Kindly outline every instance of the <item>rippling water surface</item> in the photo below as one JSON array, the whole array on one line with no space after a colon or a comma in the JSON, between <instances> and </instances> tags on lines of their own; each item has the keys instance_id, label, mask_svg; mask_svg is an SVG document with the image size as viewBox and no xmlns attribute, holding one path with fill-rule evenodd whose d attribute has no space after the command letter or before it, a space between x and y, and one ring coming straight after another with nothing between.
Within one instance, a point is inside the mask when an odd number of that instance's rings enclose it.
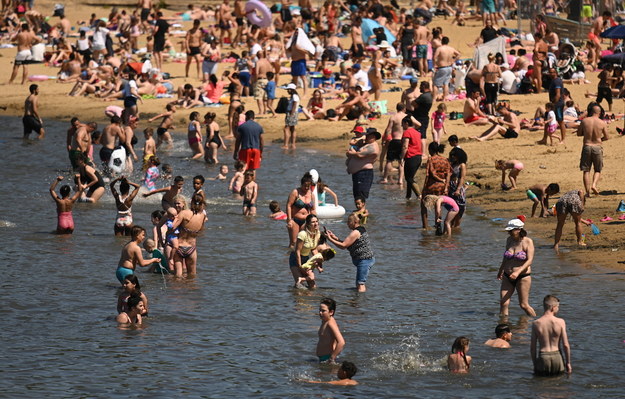
<instances>
[{"instance_id":1,"label":"rippling water surface","mask_svg":"<svg viewBox=\"0 0 625 399\"><path fill-rule=\"evenodd\" d=\"M66 126L50 121L44 142L23 143L20 121L4 118L0 144L2 151L0 237L4 245L0 260L3 273L0 294L0 396L11 398L58 397L369 397L538 397L543 398L624 397L623 390L623 274L563 262L552 255L545 242L537 241L531 304L540 314L542 297L550 292L561 297L561 316L566 318L573 352L573 376L549 379L533 378L529 350L531 320L523 316L514 297L510 320L514 335L511 350L497 350L483 346L497 323L499 281L495 279L507 233L473 209L466 218L461 232L449 240L419 229L418 208L404 203L401 192L375 184L368 207L373 214L368 227L378 260L369 277L367 294L354 292L355 270L346 251L341 251L318 278L319 290L293 291L286 253L287 235L283 222L269 221L267 203L275 198L283 204L305 171L315 166L346 208L351 209L351 183L341 158L302 148L295 154L281 152L277 146L268 146L259 175L259 216L250 220L240 216L240 202L229 197L226 183L208 181L205 187L209 199L207 228L198 242L198 278L181 280L143 273L138 276L150 301L150 315L143 330L118 330L114 321L118 283L114 275L121 248L127 240L111 234L116 211L109 193L98 205L77 204L74 210L76 233L72 236L55 236L56 212L47 190L57 173L69 176L67 156L64 147ZM318 301L326 295L338 301L336 317L347 343L341 359L355 362L359 368L357 387L337 387L303 383L301 379L333 379L332 370L315 362ZM445 370L445 360L454 339L462 334L470 338L473 366L470 375L452 375ZM184 159L188 152L181 136L174 150L160 156L174 166L174 174L215 176L218 170ZM149 212L161 208L159 199L138 199L132 208L136 223L149 228ZM325 223L342 238L349 231L342 220Z\"/></svg>"}]
</instances>

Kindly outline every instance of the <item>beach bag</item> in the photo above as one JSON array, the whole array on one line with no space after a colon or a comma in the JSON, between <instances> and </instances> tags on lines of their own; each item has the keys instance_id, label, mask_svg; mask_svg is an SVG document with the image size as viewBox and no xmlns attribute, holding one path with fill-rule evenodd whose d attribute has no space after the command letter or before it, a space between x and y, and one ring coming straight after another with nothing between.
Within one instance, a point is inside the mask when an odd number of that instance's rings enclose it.
<instances>
[{"instance_id":1,"label":"beach bag","mask_svg":"<svg viewBox=\"0 0 625 399\"><path fill-rule=\"evenodd\" d=\"M625 213L625 200L621 200L616 210L618 212Z\"/></svg>"},{"instance_id":2,"label":"beach bag","mask_svg":"<svg viewBox=\"0 0 625 399\"><path fill-rule=\"evenodd\" d=\"M281 97L278 102L277 107L276 105L275 111L276 113L285 114L286 114L288 106L289 100L287 97Z\"/></svg>"}]
</instances>

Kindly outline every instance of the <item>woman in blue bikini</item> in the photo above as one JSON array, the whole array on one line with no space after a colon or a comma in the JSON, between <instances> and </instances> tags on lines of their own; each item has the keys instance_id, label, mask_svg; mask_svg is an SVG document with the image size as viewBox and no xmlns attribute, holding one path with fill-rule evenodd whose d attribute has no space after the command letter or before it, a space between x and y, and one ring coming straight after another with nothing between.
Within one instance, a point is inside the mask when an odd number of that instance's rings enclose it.
<instances>
[{"instance_id":1,"label":"woman in blue bikini","mask_svg":"<svg viewBox=\"0 0 625 399\"><path fill-rule=\"evenodd\" d=\"M527 233L524 229L524 222L519 219L512 219L507 224L506 229L509 233L502 262L497 275L497 279L501 281L500 298L500 316L508 316L508 310L511 298L516 289L520 306L528 316L537 316L534 310L529 303L529 297L531 285L531 266L534 254L534 248L533 241L527 237Z\"/></svg>"}]
</instances>

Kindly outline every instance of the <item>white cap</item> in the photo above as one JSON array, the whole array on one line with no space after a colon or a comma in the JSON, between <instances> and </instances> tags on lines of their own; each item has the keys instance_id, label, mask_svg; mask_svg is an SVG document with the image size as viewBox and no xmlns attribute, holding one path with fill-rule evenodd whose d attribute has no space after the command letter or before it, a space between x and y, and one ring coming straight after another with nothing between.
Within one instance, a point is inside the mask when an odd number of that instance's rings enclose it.
<instances>
[{"instance_id":1,"label":"white cap","mask_svg":"<svg viewBox=\"0 0 625 399\"><path fill-rule=\"evenodd\" d=\"M297 88L295 84L294 83L289 83L285 88L286 90L293 89L291 90L296 90Z\"/></svg>"},{"instance_id":2,"label":"white cap","mask_svg":"<svg viewBox=\"0 0 625 399\"><path fill-rule=\"evenodd\" d=\"M505 229L507 231L513 230L516 229L520 229L524 227L524 223L522 220L518 219L513 219L509 221Z\"/></svg>"}]
</instances>

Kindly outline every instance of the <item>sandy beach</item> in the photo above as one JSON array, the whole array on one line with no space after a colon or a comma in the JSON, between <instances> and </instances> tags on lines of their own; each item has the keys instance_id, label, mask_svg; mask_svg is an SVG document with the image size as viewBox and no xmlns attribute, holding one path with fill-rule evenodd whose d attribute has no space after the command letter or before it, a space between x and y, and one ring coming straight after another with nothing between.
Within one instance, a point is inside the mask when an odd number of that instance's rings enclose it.
<instances>
[{"instance_id":1,"label":"sandy beach","mask_svg":"<svg viewBox=\"0 0 625 399\"><path fill-rule=\"evenodd\" d=\"M529 216L526 227L532 237L541 245L550 245L553 241L556 218L530 219L531 203L524 192L529 186L540 183L560 183L561 193L583 187L579 163L582 139L569 129L565 146L550 147L535 144L542 136L542 132L529 132L524 129L517 139L496 138L487 142L476 142L469 138L483 132L488 127L468 127L460 120L446 122L447 133L459 136L460 144L469 156L467 181L477 183L468 190L468 206L481 208L486 218L511 218L521 214ZM604 168L599 187L600 195L587 200L584 218L592 219L602 231L600 235L592 235L589 227L585 229L587 247L582 249L575 246L573 222L567 220L561 245L563 256L590 267L597 265L623 269L616 261L625 260L625 245L622 239L624 220L619 220L615 210L620 200L625 198L625 181L620 170L625 163L625 140L616 133L615 127L624 124L618 120L609 125L610 140L604 144ZM102 110L110 104L121 105L121 101L105 103L94 97L68 97L71 85L49 80L40 82L40 113L43 118L67 121L75 115L82 121L94 120L102 126L107 122ZM334 122L324 121L303 121L303 115L297 127L300 148L308 146L338 153L345 150L345 139L354 125L353 121ZM0 49L0 68L6 71L2 84L3 98L0 105L8 107L3 115L22 116L23 102L28 93L28 83L7 85L16 49ZM429 27L443 27L443 35L450 37L450 44L461 52L463 58L473 58L473 49L466 44L474 41L482 27L480 21L468 21L465 27L451 25L452 18L436 17ZM519 191L502 191L500 187L501 172L493 168L496 159L519 159L525 166L518 179ZM532 95L501 95L500 100L509 100L512 110L520 111L520 118L532 118L536 108L549 101L547 93ZM93 11L99 16L107 16L109 9L66 3L66 14L72 22L87 18ZM590 100L584 97L585 91L596 92L597 73L589 73L589 85L566 85L579 107L584 109ZM148 126L147 119L162 112L169 99L149 99L139 106L142 121L139 126L141 130ZM174 120L178 126L186 126L189 114L193 111L218 113L217 121L225 130L227 105L216 108L203 108L178 111ZM257 119L265 129L266 141L282 140L283 115L274 118L265 117ZM193 64L190 79L184 79L184 63L168 62L163 70L170 73L177 87L185 83L199 85L200 81L196 79ZM59 69L38 64L29 66L29 75L56 75ZM388 110L394 110L402 92L382 92L382 100L388 100ZM37 2L37 9L45 15L51 15L54 1ZM383 131L390 116L384 114L381 118L368 124ZM462 111L463 99L446 103L449 111ZM625 111L625 103L615 98L613 110L617 115ZM243 101L248 109L257 110L255 102L251 97ZM407 88L408 82L401 81L385 86ZM186 131L176 130L175 139L186 137ZM232 64L220 64L219 73L228 68L232 68ZM329 100L328 107L338 106L339 100ZM599 222L606 214L614 219L609 222ZM288 82L291 76L283 75L279 84ZM22 132L5 132L5 135L19 136ZM175 11L165 10L165 15L170 17ZM417 177L422 182L423 169ZM182 39L172 38L174 44ZM347 175L344 184L350 184ZM60 146L65 143L48 143ZM140 45L146 41L143 35ZM278 90L278 96L286 94Z\"/></svg>"}]
</instances>

